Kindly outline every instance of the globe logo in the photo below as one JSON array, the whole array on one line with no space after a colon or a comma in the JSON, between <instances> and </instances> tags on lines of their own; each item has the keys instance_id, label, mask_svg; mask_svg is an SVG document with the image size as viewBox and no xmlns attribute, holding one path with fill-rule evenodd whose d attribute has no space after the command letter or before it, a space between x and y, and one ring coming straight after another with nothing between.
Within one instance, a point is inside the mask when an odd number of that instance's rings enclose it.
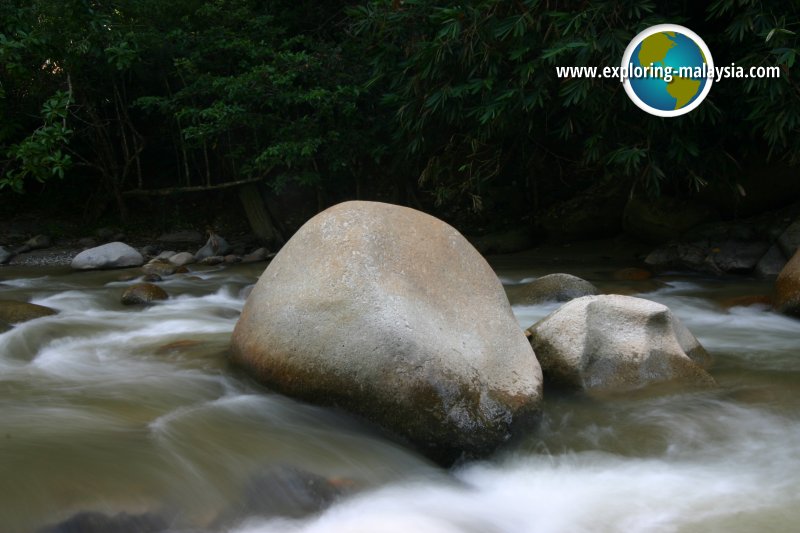
<instances>
[{"instance_id":1,"label":"globe logo","mask_svg":"<svg viewBox=\"0 0 800 533\"><path fill-rule=\"evenodd\" d=\"M627 47L622 60L622 70L626 75L624 86L626 93L638 107L651 114L662 117L672 117L682 115L695 109L707 96L713 82L713 61L708 47L698 35L683 26L672 24L661 24L649 28L638 34Z\"/></svg>"}]
</instances>

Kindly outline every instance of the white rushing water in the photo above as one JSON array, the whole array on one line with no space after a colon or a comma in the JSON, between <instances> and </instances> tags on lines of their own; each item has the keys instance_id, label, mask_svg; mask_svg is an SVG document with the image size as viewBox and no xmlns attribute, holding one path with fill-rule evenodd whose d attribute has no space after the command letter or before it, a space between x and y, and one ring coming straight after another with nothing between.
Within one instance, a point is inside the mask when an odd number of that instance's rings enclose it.
<instances>
[{"instance_id":1,"label":"white rushing water","mask_svg":"<svg viewBox=\"0 0 800 533\"><path fill-rule=\"evenodd\" d=\"M800 520L800 321L771 313L758 306L726 308L718 303L733 285L700 279L674 279L642 296L668 305L717 359L712 372L720 388L704 391L671 391L600 399L548 393L541 428L489 459L444 471L342 413L305 404L271 393L228 365L226 357L230 335L243 304L242 288L255 281L259 269L242 267L234 271L212 270L162 283L172 299L145 309L125 308L118 298L129 282L116 281L118 273L52 274L5 280L0 298L27 299L59 310L59 314L22 324L0 335L0 531L26 533L86 511L160 515L169 530L250 533L285 532L493 532L699 531L795 531ZM344 488L334 505L314 514L295 513L284 492L301 500L308 495L280 477L257 476L287 466ZM514 308L520 323L525 328L557 308L557 304ZM256 496L272 500L269 513L252 501L254 481L260 479ZM750 281L734 284L733 292L752 293Z\"/></svg>"}]
</instances>

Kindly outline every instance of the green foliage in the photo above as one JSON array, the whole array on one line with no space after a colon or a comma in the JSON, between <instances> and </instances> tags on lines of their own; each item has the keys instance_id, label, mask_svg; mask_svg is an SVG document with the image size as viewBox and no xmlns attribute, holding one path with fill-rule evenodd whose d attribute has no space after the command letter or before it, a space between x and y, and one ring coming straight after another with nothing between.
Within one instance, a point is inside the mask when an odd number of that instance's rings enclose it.
<instances>
[{"instance_id":1,"label":"green foliage","mask_svg":"<svg viewBox=\"0 0 800 533\"><path fill-rule=\"evenodd\" d=\"M674 192L697 190L710 180L720 181L731 175L737 161L751 153L741 145L759 147L765 141L775 155L795 160L800 152L797 130L800 108L798 87L790 72L797 52L798 6L776 1L720 0L704 9L677 2L627 1L562 2L483 0L470 2L407 0L399 9L393 1L377 0L351 9L356 31L370 41L373 71L369 86L383 89L383 102L393 110L397 126L395 141L419 164L421 185L429 187L440 204L465 197L474 208L490 182L528 176L556 189L564 179L581 182L576 177L612 174L657 195L665 186ZM662 119L643 114L630 103L619 82L605 79L557 79L555 66L618 66L626 45L635 34L652 25L666 22L685 24L695 29L710 43L718 65L732 59L743 65L781 65L784 76L779 80L728 80L715 85L708 100L696 111L678 119Z\"/></svg>"},{"instance_id":2,"label":"green foliage","mask_svg":"<svg viewBox=\"0 0 800 533\"><path fill-rule=\"evenodd\" d=\"M44 103L41 114L44 123L27 137L18 143L11 145L7 150L7 155L12 161L4 176L0 177L0 189L8 187L17 192L22 192L25 179L30 177L41 183L53 176L63 179L65 172L72 163L71 157L63 151L73 131L66 127L66 119L70 102L70 94L59 91Z\"/></svg>"}]
</instances>

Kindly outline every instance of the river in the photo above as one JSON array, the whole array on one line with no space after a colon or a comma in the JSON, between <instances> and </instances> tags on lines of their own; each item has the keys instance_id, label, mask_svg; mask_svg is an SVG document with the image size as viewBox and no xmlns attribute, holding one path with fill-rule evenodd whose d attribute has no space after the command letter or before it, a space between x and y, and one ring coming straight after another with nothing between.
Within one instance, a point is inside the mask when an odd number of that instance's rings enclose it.
<instances>
[{"instance_id":1,"label":"river","mask_svg":"<svg viewBox=\"0 0 800 533\"><path fill-rule=\"evenodd\" d=\"M228 365L226 357L230 335L244 302L243 289L255 281L264 264L199 271L162 282L172 299L148 308L125 308L118 299L129 282L119 281L121 271L74 273L59 269L1 269L0 298L28 300L57 309L61 313L20 325L0 335L0 532L29 533L82 512L162 516L172 531L289 532L593 532L608 531L709 532L794 531L800 522L800 321L776 315L759 306L727 308L719 303L732 296L767 292L770 285L756 280L719 280L676 275L645 282L614 282L609 268L590 265L526 265L508 259L494 264L507 285L553 271L568 271L596 282L603 290L636 293L669 306L716 358L712 372L720 387L708 391L660 389L600 398L546 392L541 427L488 459L443 470L346 414L297 402L268 391ZM344 494L327 510L303 517L281 493L281 480L297 470L327 480ZM527 327L556 308L556 304L514 308L521 326ZM265 497L272 516L258 514Z\"/></svg>"}]
</instances>

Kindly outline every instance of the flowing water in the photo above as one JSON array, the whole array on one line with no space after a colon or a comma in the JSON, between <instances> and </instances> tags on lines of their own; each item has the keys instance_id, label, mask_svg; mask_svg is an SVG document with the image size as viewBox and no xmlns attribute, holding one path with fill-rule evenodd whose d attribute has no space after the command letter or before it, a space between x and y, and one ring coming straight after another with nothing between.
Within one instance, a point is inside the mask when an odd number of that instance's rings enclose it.
<instances>
[{"instance_id":1,"label":"flowing water","mask_svg":"<svg viewBox=\"0 0 800 533\"><path fill-rule=\"evenodd\" d=\"M345 414L297 402L268 391L229 366L226 357L230 335L244 302L243 289L257 279L263 265L196 272L163 282L172 299L149 308L123 308L118 299L129 282L119 281L120 272L73 273L57 270L3 270L0 298L27 300L57 309L61 313L22 324L0 335L0 532L29 533L82 512L158 516L174 531L289 532L432 532L795 531L800 523L800 321L780 316L758 306L726 308L718 302L732 296L768 291L764 282L671 277L645 282L613 282L604 269L564 269L596 281L604 290L635 293L670 306L715 357L717 389L700 391L668 389L601 398L547 392L541 427L487 460L443 470ZM307 485L320 478L341 494L328 509L302 517L293 498L308 500ZM555 269L498 265L500 278L511 284ZM514 308L521 325L526 327L558 307L552 304ZM273 501L268 513L254 501L254 491Z\"/></svg>"}]
</instances>

